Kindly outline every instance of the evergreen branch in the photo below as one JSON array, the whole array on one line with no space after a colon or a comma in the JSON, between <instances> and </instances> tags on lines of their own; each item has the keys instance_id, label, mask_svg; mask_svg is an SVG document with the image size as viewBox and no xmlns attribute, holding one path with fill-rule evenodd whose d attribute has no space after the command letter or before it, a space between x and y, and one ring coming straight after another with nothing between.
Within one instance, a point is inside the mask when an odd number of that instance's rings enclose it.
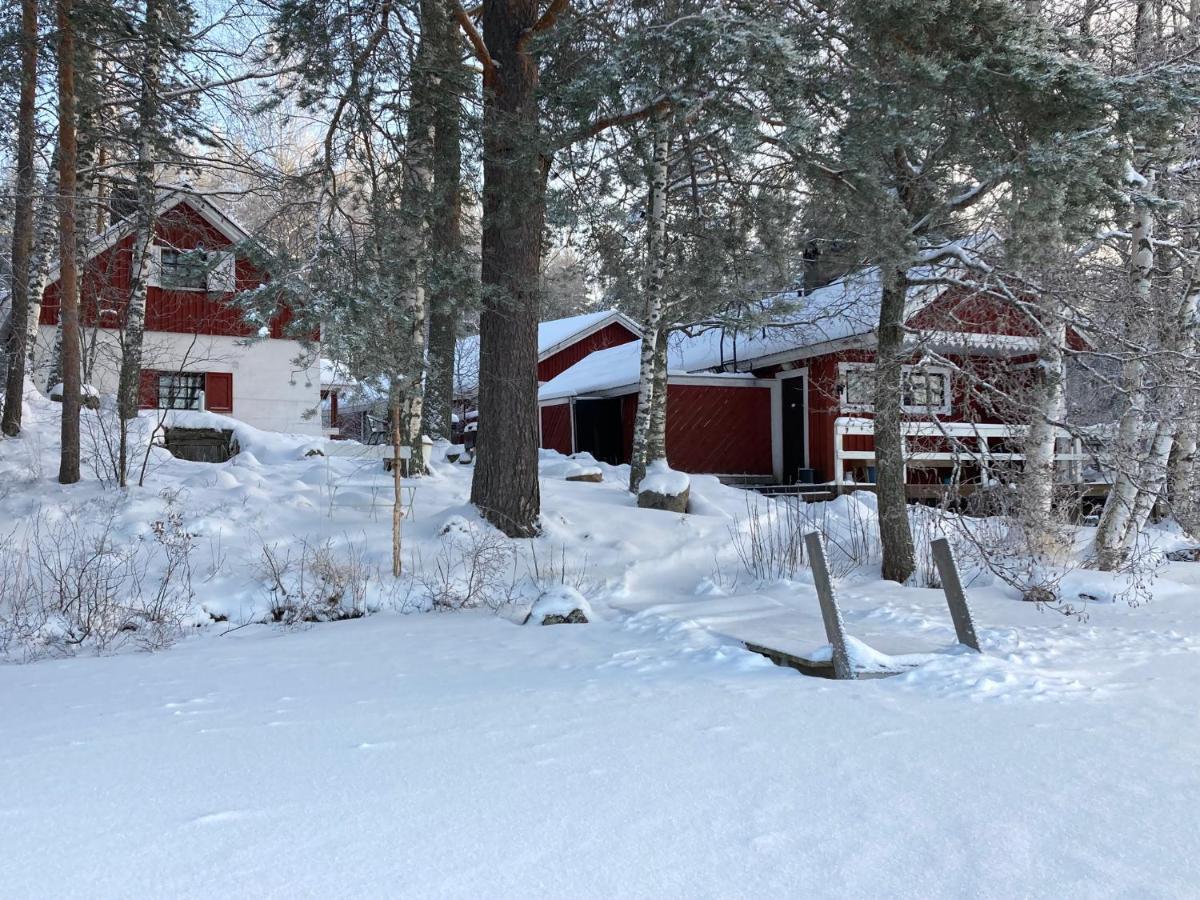
<instances>
[{"instance_id":1,"label":"evergreen branch","mask_svg":"<svg viewBox=\"0 0 1200 900\"><path fill-rule=\"evenodd\" d=\"M596 136L609 129L638 122L647 118L656 112L666 112L672 107L671 101L665 97L661 97L644 107L598 118L585 126L562 136L555 142L554 149L562 149L583 140Z\"/></svg>"}]
</instances>

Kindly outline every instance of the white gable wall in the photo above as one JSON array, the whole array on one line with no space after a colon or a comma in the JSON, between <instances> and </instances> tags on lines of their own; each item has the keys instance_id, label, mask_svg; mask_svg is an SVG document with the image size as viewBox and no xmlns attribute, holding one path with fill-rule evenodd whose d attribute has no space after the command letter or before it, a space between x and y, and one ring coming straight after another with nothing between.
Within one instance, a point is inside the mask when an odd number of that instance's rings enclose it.
<instances>
[{"instance_id":1,"label":"white gable wall","mask_svg":"<svg viewBox=\"0 0 1200 900\"><path fill-rule=\"evenodd\" d=\"M145 336L144 368L171 371L198 372L227 372L233 374L233 417L264 430L317 435L322 433L320 415L306 415L320 409L319 367L315 362L307 369L300 368L296 361L302 354L301 343L291 340L267 339L246 345L243 338L148 331ZM95 337L96 359L90 382L101 394L115 394L118 382L120 354L117 331L112 329L86 329L85 334L85 353ZM44 385L48 374L55 327L39 326L36 377Z\"/></svg>"}]
</instances>

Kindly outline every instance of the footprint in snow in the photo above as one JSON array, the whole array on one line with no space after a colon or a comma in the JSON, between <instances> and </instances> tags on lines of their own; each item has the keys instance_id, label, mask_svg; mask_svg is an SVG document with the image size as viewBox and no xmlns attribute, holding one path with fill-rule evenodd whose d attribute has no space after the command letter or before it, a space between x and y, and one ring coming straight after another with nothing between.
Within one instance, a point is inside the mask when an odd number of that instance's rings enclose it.
<instances>
[{"instance_id":1,"label":"footprint in snow","mask_svg":"<svg viewBox=\"0 0 1200 900\"><path fill-rule=\"evenodd\" d=\"M249 811L241 810L227 810L201 815L193 819L190 824L202 826L215 825L243 820L253 817L258 814Z\"/></svg>"}]
</instances>

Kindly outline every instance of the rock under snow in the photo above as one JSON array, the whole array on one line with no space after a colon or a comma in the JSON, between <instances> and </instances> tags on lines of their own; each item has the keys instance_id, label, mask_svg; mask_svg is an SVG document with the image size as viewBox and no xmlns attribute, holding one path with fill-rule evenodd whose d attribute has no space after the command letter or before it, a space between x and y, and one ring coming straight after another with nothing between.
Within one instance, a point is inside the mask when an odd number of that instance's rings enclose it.
<instances>
[{"instance_id":1,"label":"rock under snow","mask_svg":"<svg viewBox=\"0 0 1200 900\"><path fill-rule=\"evenodd\" d=\"M558 585L542 593L534 604L523 624L535 624L548 625L573 623L584 624L594 620L594 614L587 600L575 589L567 585Z\"/></svg>"},{"instance_id":2,"label":"rock under snow","mask_svg":"<svg viewBox=\"0 0 1200 900\"><path fill-rule=\"evenodd\" d=\"M656 460L649 465L646 475L639 484L638 503L639 508L655 509L681 513L687 512L690 489L690 477L685 473L672 470L665 460Z\"/></svg>"},{"instance_id":3,"label":"rock under snow","mask_svg":"<svg viewBox=\"0 0 1200 900\"><path fill-rule=\"evenodd\" d=\"M84 408L96 410L100 408L100 395L97 389L93 386L89 384L81 384L81 401ZM59 382L52 387L50 391L50 399L55 402L61 403L63 400L65 389L63 382Z\"/></svg>"}]
</instances>

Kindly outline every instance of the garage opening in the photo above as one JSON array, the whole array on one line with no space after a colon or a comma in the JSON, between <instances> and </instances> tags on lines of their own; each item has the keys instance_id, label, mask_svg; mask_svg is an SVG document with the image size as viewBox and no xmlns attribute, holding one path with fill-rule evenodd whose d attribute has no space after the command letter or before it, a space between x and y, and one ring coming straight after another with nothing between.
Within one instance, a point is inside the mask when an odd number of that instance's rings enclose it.
<instances>
[{"instance_id":1,"label":"garage opening","mask_svg":"<svg viewBox=\"0 0 1200 900\"><path fill-rule=\"evenodd\" d=\"M575 447L578 452L588 452L599 461L615 465L624 462L624 443L622 430L621 397L609 398L578 398L574 399Z\"/></svg>"}]
</instances>

